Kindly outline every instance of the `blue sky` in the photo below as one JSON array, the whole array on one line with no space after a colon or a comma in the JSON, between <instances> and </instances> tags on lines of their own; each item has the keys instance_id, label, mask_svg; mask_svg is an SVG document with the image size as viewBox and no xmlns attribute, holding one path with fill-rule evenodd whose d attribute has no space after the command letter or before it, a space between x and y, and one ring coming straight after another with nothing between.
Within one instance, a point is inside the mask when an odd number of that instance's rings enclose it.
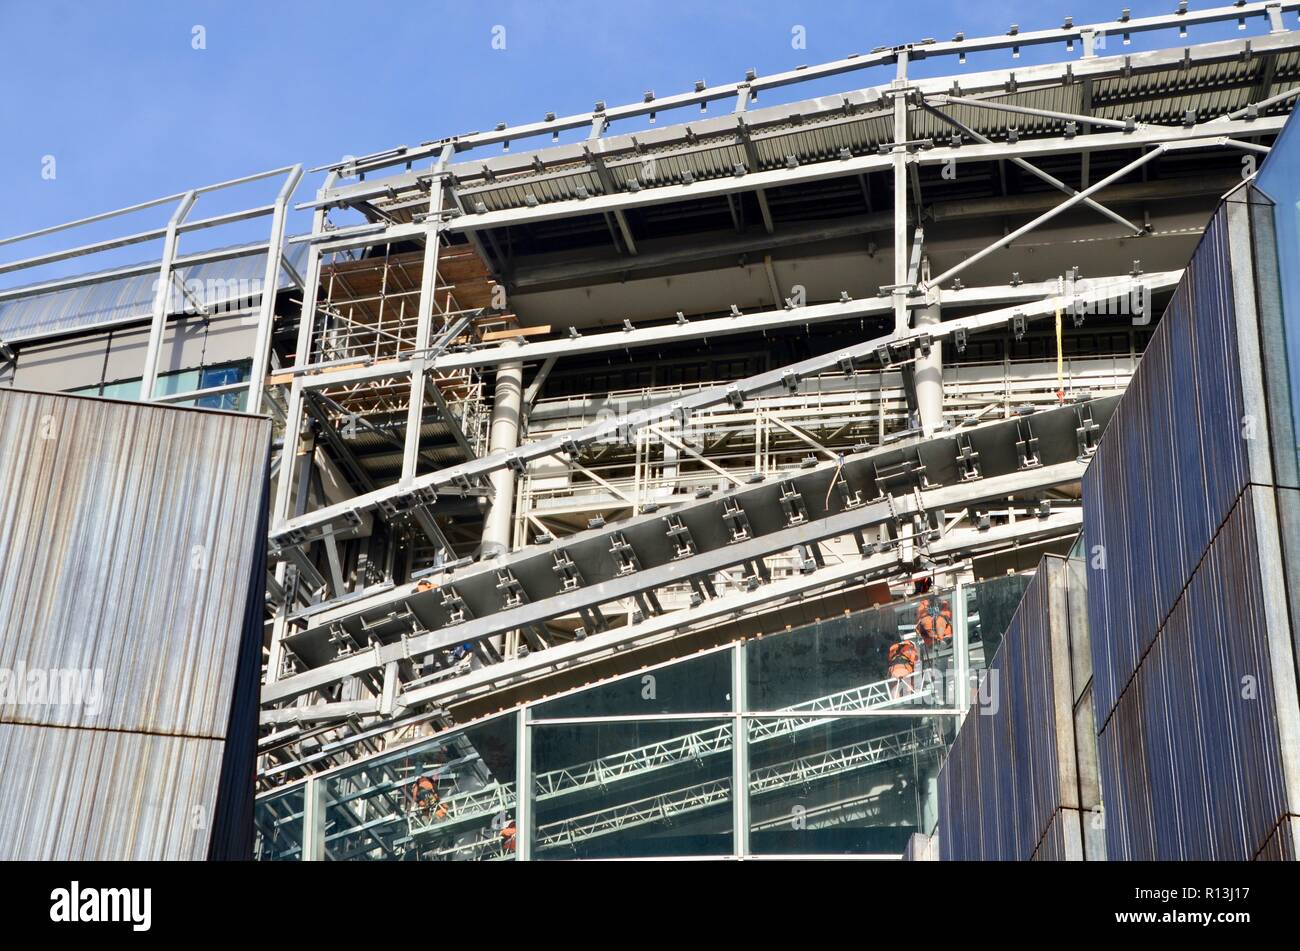
<instances>
[{"instance_id":1,"label":"blue sky","mask_svg":"<svg viewBox=\"0 0 1300 951\"><path fill-rule=\"evenodd\" d=\"M763 74L926 37L1004 33L1013 21L1026 30L1058 26L1067 12L1078 22L1113 18L1126 3L1135 16L1172 11L1176 0L1087 2L1064 0L953 2L949 0L708 3L703 0L478 2L155 0L116 3L67 0L0 0L0 235L9 235L279 165L327 161L458 133L590 109L597 98L615 104L637 100L650 88L661 96L688 89L697 78L717 84L739 80L750 67ZM55 179L41 178L44 156L55 156ZM492 48L493 28L505 27L505 50ZM793 27L804 27L806 49L792 48ZM194 26L203 26L206 49L193 49ZM297 197L302 201L318 180L310 176ZM0 261L12 258L12 248L0 248Z\"/></svg>"}]
</instances>

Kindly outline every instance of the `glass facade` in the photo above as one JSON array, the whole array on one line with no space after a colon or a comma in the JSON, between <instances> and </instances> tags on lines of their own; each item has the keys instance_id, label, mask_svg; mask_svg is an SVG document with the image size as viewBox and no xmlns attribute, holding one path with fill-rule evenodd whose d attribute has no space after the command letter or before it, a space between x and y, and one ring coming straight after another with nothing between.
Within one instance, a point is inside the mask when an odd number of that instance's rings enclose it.
<instances>
[{"instance_id":1,"label":"glass facade","mask_svg":"<svg viewBox=\"0 0 1300 951\"><path fill-rule=\"evenodd\" d=\"M824 620L715 649L525 705L515 711L401 746L258 799L259 856L267 859L538 860L585 858L898 856L912 833L934 828L937 774L967 707L971 690L958 688L992 655L1027 581L1026 576L1006 576ZM528 790L521 810L516 790Z\"/></svg>"},{"instance_id":2,"label":"glass facade","mask_svg":"<svg viewBox=\"0 0 1300 951\"><path fill-rule=\"evenodd\" d=\"M252 362L242 361L233 363L190 369L159 374L155 390L156 398L248 382ZM140 399L141 379L136 378L75 389L69 392L78 395L90 395L116 399L135 401ZM238 411L242 412L247 393L242 391L207 395L194 400L176 402L171 405Z\"/></svg>"},{"instance_id":3,"label":"glass facade","mask_svg":"<svg viewBox=\"0 0 1300 951\"><path fill-rule=\"evenodd\" d=\"M1295 421L1300 419L1300 316L1300 271L1293 264L1300 259L1300 127L1294 122L1287 122L1255 179L1255 187L1272 203L1271 230L1276 249L1277 264L1275 277L1281 297L1292 424L1290 431L1295 432Z\"/></svg>"}]
</instances>

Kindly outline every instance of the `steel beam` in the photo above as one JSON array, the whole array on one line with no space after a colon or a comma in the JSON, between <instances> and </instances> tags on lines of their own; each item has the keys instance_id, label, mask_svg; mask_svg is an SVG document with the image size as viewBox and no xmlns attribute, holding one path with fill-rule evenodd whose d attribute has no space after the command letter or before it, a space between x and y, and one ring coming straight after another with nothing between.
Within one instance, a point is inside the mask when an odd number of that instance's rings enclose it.
<instances>
[{"instance_id":1,"label":"steel beam","mask_svg":"<svg viewBox=\"0 0 1300 951\"><path fill-rule=\"evenodd\" d=\"M524 444L513 454L513 464L525 463L564 452L572 445L588 445L600 440L621 439L647 425L679 415L779 389L794 381L840 367L843 363L878 356L881 349L910 349L921 341L919 333L900 336L891 334L731 383L701 390L676 400L593 424L570 433ZM358 512L385 502L441 486L452 486L487 477L491 472L512 463L504 454L493 454L417 478L408 486L393 486L305 514L283 523L272 534L276 546L295 546L318 536L324 525L335 520L354 521ZM1094 301L1129 293L1135 286L1152 290L1172 286L1181 272L1161 272L1109 281L1098 281L1079 291L1070 302L1053 298L948 321L931 328L926 335L933 341L959 330L974 332L1007 325L1015 315L1030 319L1054 313L1057 306L1067 306L1075 300Z\"/></svg>"},{"instance_id":2,"label":"steel beam","mask_svg":"<svg viewBox=\"0 0 1300 951\"><path fill-rule=\"evenodd\" d=\"M167 225L154 295L150 333L142 371L140 397L142 401L151 401L156 387L161 351L172 290L173 270L176 255L179 229L197 200L198 192L193 190L182 196Z\"/></svg>"},{"instance_id":3,"label":"steel beam","mask_svg":"<svg viewBox=\"0 0 1300 951\"><path fill-rule=\"evenodd\" d=\"M868 490L859 480L874 470L879 480L908 458L901 450L880 450L814 470L780 486L809 485L797 493L808 508L781 527L766 521L777 507L771 497L778 486L770 483L738 489L731 498L748 500L751 529L743 539L717 544L718 534L699 519L719 518L726 507L723 501L698 501L672 510L670 518L651 514L567 539L562 547L534 546L466 576L456 574L434 582L446 591L426 591L422 597L455 598L449 622L435 622L432 630L333 661L323 667L287 678L264 694L264 703L284 700L394 659L410 659L451 645L482 639L618 600L689 578L702 576L819 539L844 535L871 525L898 523L937 509L957 510L982 501L1041 489L1078 479L1084 464L1077 459L1075 410L1066 408L968 430L970 440L982 431L999 440L984 447L982 477L972 480L953 474L956 483L890 496L889 483L876 481L875 490L888 493L880 501L822 509L832 499L829 487L821 501L821 485L832 477L844 480L845 492ZM653 542L654 532L675 536L682 525L693 528L699 547L690 544L690 554L631 571L603 570L592 557L607 561L608 537L636 541L643 560L665 558L680 541ZM504 570L534 586L529 599L492 607L478 596L474 617L458 605L482 585L472 579L484 576L493 589L500 589L493 576ZM344 615L325 613L313 619L318 631L332 630L347 617L359 620L369 612L389 617L393 603L404 603L413 611L418 593L403 586L368 602L347 604ZM928 454L900 469L907 479L919 464L935 478L956 441L950 438L918 444ZM1037 425L1038 437L1060 430L1053 440L1042 439L1031 468L1020 467L1021 452L995 448L1003 440L1021 438ZM574 566L575 586L552 578L546 591L537 587L554 558ZM578 578L579 570L596 579L592 584ZM1096 407L1113 406L1113 399L1098 401ZM547 568L543 574L526 566L535 564ZM304 635L285 639L294 646ZM374 636L380 630L372 624L366 630Z\"/></svg>"},{"instance_id":4,"label":"steel beam","mask_svg":"<svg viewBox=\"0 0 1300 951\"><path fill-rule=\"evenodd\" d=\"M258 315L258 329L253 348L253 357L245 409L249 414L260 414L267 375L270 366L273 320L283 254L284 231L287 206L302 177L302 165L296 165L290 171L274 202Z\"/></svg>"}]
</instances>

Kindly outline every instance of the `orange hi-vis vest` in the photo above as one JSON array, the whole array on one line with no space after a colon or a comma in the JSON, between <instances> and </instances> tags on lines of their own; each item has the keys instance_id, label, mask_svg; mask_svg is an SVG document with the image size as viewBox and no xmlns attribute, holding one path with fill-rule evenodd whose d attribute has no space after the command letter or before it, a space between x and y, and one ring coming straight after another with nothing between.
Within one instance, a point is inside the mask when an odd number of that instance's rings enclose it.
<instances>
[{"instance_id":1,"label":"orange hi-vis vest","mask_svg":"<svg viewBox=\"0 0 1300 951\"><path fill-rule=\"evenodd\" d=\"M421 776L411 788L410 796L416 806L423 808L427 808L440 800L434 783L428 776Z\"/></svg>"},{"instance_id":2,"label":"orange hi-vis vest","mask_svg":"<svg viewBox=\"0 0 1300 951\"><path fill-rule=\"evenodd\" d=\"M936 642L949 641L953 635L951 606L945 601L936 605L931 599L927 598L918 603L917 610L916 630L928 648Z\"/></svg>"},{"instance_id":3,"label":"orange hi-vis vest","mask_svg":"<svg viewBox=\"0 0 1300 951\"><path fill-rule=\"evenodd\" d=\"M891 645L887 657L889 672L891 676L900 679L911 675L914 671L919 659L919 653L914 643L903 641Z\"/></svg>"}]
</instances>

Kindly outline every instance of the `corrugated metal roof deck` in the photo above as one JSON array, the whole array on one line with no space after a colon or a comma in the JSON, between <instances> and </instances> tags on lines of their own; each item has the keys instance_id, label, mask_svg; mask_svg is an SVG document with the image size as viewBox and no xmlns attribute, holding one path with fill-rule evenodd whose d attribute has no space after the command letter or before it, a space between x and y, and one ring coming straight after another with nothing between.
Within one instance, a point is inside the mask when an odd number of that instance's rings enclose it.
<instances>
[{"instance_id":1,"label":"corrugated metal roof deck","mask_svg":"<svg viewBox=\"0 0 1300 951\"><path fill-rule=\"evenodd\" d=\"M802 164L835 160L844 148L854 155L868 154L893 138L893 122L890 107L861 90L746 113L746 132L753 146L752 156L731 118L703 118L698 122L609 137L601 141L599 159L607 171L612 190L578 146L564 145L452 166L459 182L458 194L470 209L482 202L488 212L524 206L532 199L541 204L577 198L579 187L593 196L628 190L628 182L637 177L648 187L681 183L687 172L697 180L730 177L738 164L750 172L780 168L791 155ZM1294 86L1300 71L1300 52L1289 49L1280 52L1097 77L1091 81L1091 114L1108 120L1133 116L1139 123L1180 124L1187 109L1196 111L1201 120L1213 118ZM994 141L1004 140L1010 125L1022 136L1059 135L1065 124L1062 119L1008 114L951 103L944 111ZM989 101L1076 114L1088 114L1083 82L1057 83L984 97ZM954 127L927 112L914 110L909 113L909 136L947 140ZM1262 110L1263 114L1283 114L1291 108L1287 102Z\"/></svg>"}]
</instances>

